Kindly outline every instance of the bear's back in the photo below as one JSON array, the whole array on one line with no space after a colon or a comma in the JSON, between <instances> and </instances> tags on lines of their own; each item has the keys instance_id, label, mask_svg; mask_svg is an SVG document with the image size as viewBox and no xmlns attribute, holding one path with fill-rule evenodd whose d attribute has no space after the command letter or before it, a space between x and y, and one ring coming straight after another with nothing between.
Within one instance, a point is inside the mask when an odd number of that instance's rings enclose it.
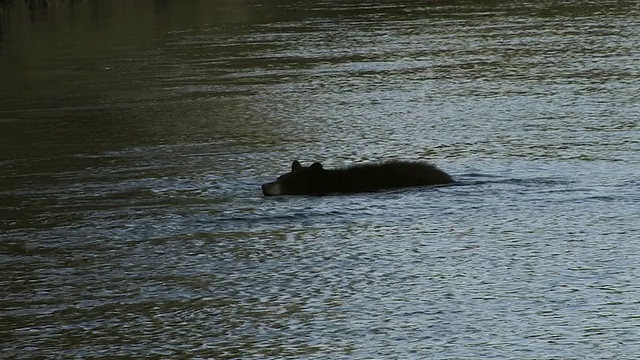
<instances>
[{"instance_id":1,"label":"bear's back","mask_svg":"<svg viewBox=\"0 0 640 360\"><path fill-rule=\"evenodd\" d=\"M339 169L323 171L323 175L315 182L316 188L313 192L320 193L350 193L365 192L408 187L444 184L452 183L453 179L446 173L432 165L422 162L390 161L389 162L369 164L361 164Z\"/></svg>"}]
</instances>

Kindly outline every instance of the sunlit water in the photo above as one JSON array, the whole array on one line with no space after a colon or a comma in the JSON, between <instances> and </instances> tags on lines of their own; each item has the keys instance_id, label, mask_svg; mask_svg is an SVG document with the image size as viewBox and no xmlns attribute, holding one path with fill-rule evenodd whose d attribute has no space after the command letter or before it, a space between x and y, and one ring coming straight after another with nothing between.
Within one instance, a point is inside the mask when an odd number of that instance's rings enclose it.
<instances>
[{"instance_id":1,"label":"sunlit water","mask_svg":"<svg viewBox=\"0 0 640 360\"><path fill-rule=\"evenodd\" d=\"M31 12L21 2L3 9L0 47L0 253L2 303L0 325L3 358L59 357L324 358L400 358L635 359L640 352L640 125L640 7L634 2L490 2L440 2L413 4L390 0L373 2L288 2L232 4L171 2L64 3ZM263 198L259 186L291 168L291 160L321 161L328 167L395 158L429 160L456 177L456 185L345 196Z\"/></svg>"}]
</instances>

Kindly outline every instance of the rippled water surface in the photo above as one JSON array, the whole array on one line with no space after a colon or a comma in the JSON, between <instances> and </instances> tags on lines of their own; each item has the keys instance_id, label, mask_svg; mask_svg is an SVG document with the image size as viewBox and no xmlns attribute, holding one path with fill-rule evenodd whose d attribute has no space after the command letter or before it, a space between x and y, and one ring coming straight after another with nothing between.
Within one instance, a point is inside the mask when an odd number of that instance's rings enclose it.
<instances>
[{"instance_id":1,"label":"rippled water surface","mask_svg":"<svg viewBox=\"0 0 640 360\"><path fill-rule=\"evenodd\" d=\"M484 1L302 1L217 1L55 2L0 2L0 290L0 338L4 358L110 358L119 357L214 358L635 359L640 352L640 49L640 6L634 1ZM326 168L387 159L430 160L459 181L451 186L340 196L263 198L260 185L287 171L294 160L323 162Z\"/></svg>"}]
</instances>

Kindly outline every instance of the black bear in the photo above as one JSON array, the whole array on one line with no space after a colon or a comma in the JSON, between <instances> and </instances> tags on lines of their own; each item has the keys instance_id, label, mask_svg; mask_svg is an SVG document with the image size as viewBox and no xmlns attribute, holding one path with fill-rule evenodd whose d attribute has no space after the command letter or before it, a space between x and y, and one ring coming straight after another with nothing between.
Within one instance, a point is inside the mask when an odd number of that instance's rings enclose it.
<instances>
[{"instance_id":1,"label":"black bear","mask_svg":"<svg viewBox=\"0 0 640 360\"><path fill-rule=\"evenodd\" d=\"M321 195L335 193L350 193L371 192L380 190L419 186L446 184L455 182L447 173L430 164L422 162L392 161L381 163L361 164L333 170L326 170L318 161L308 167L304 167L297 161L293 161L291 172L282 175L275 181L261 185L264 196L287 195Z\"/></svg>"}]
</instances>

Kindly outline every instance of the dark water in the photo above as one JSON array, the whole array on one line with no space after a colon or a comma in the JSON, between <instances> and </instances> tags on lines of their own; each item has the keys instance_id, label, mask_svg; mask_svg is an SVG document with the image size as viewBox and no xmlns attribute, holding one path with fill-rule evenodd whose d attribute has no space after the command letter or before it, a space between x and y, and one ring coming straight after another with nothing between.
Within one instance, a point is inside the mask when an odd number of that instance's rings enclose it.
<instances>
[{"instance_id":1,"label":"dark water","mask_svg":"<svg viewBox=\"0 0 640 360\"><path fill-rule=\"evenodd\" d=\"M636 1L481 2L463 1L417 2L385 0L381 1L229 1L41 2L30 7L23 2L1 2L0 53L0 335L3 358L112 358L117 357L212 358L635 359L640 352L640 7ZM293 159L323 162L326 167L394 158L433 161L460 181L454 186L346 196L263 198L259 185L288 170Z\"/></svg>"}]
</instances>

